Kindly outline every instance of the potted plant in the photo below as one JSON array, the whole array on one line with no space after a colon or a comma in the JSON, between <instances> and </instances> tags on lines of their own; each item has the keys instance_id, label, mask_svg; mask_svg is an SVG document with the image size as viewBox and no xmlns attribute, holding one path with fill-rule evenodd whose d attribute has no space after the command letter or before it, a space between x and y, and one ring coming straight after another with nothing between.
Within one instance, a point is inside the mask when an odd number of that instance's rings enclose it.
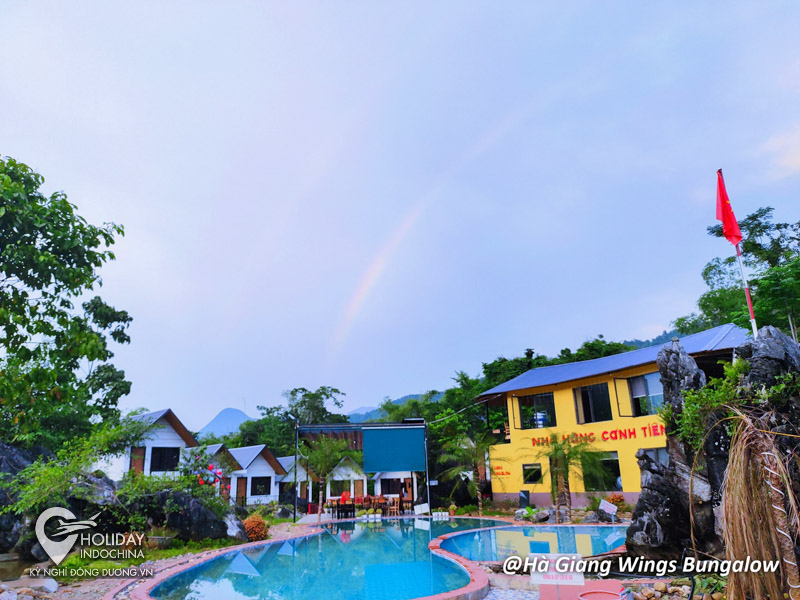
<instances>
[{"instance_id":1,"label":"potted plant","mask_svg":"<svg viewBox=\"0 0 800 600\"><path fill-rule=\"evenodd\" d=\"M456 516L455 515L455 513L457 509L457 507L455 504L451 504L449 507L449 513L450 517Z\"/></svg>"},{"instance_id":2,"label":"potted plant","mask_svg":"<svg viewBox=\"0 0 800 600\"><path fill-rule=\"evenodd\" d=\"M376 521L380 521L382 517L382 509L378 508L376 511Z\"/></svg>"},{"instance_id":3,"label":"potted plant","mask_svg":"<svg viewBox=\"0 0 800 600\"><path fill-rule=\"evenodd\" d=\"M152 549L164 549L168 547L177 534L175 531L162 527L154 527L147 534L147 540L148 546Z\"/></svg>"},{"instance_id":4,"label":"potted plant","mask_svg":"<svg viewBox=\"0 0 800 600\"><path fill-rule=\"evenodd\" d=\"M375 521L375 517L374 510L375 509L371 508L367 510L367 517L370 522Z\"/></svg>"}]
</instances>

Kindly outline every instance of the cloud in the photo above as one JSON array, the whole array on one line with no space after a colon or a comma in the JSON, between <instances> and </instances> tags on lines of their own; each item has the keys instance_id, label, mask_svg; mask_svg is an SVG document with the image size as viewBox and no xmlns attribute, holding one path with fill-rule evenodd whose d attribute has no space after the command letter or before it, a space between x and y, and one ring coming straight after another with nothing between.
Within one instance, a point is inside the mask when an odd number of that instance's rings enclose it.
<instances>
[{"instance_id":1,"label":"cloud","mask_svg":"<svg viewBox=\"0 0 800 600\"><path fill-rule=\"evenodd\" d=\"M773 163L770 173L774 178L778 179L792 176L800 173L800 123L790 130L775 135L768 139L762 147L763 153L768 153L773 155Z\"/></svg>"}]
</instances>

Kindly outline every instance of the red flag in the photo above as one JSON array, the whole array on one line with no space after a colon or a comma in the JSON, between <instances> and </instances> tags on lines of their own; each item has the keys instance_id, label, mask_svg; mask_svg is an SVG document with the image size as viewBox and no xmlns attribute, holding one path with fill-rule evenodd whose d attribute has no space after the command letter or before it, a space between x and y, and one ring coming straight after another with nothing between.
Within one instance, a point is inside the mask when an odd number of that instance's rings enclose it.
<instances>
[{"instance_id":1,"label":"red flag","mask_svg":"<svg viewBox=\"0 0 800 600\"><path fill-rule=\"evenodd\" d=\"M741 232L731 206L725 186L721 168L717 172L718 177L716 218L722 222L723 234L728 241L735 246L741 242L742 238Z\"/></svg>"}]
</instances>

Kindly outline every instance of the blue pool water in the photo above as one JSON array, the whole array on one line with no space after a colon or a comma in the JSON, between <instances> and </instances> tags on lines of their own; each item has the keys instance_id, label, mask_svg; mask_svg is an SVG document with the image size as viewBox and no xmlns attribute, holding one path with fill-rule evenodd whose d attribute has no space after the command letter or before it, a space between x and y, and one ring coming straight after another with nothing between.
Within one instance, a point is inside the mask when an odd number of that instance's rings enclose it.
<instances>
[{"instance_id":1,"label":"blue pool water","mask_svg":"<svg viewBox=\"0 0 800 600\"><path fill-rule=\"evenodd\" d=\"M441 548L475 561L502 561L510 555L526 556L530 554L559 553L579 554L583 556L588 556L605 553L625 543L626 526L591 526L587 525L569 526L551 526L541 525L525 527L507 527L485 531L470 532L448 538L442 542Z\"/></svg>"},{"instance_id":2,"label":"blue pool water","mask_svg":"<svg viewBox=\"0 0 800 600\"><path fill-rule=\"evenodd\" d=\"M151 595L160 600L406 600L435 594L463 587L469 583L469 577L463 569L451 562L430 554L428 544L431 539L447 533L497 525L503 522L485 519L453 519L442 521L418 518L384 519L382 523L347 522L327 526L325 533L300 539L268 544L238 552L230 552L168 579L154 589Z\"/></svg>"}]
</instances>

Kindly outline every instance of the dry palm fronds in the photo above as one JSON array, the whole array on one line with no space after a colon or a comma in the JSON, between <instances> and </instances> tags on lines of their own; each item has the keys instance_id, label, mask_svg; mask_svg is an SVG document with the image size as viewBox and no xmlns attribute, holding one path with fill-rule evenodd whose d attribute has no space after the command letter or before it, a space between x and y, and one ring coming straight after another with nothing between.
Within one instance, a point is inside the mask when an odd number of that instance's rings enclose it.
<instances>
[{"instance_id":1,"label":"dry palm fronds","mask_svg":"<svg viewBox=\"0 0 800 600\"><path fill-rule=\"evenodd\" d=\"M734 600L744 599L761 600L766 598L779 599L784 598L784 591L789 591L791 600L800 600L800 579L794 551L794 540L800 530L797 502L791 488L788 471L782 453L775 447L774 438L760 420L737 409L733 409L735 414L728 464L723 487L722 504L726 558L730 560L744 560L748 556L753 560L770 561L781 559L780 571L771 573L731 573L728 582L728 597Z\"/></svg>"}]
</instances>

